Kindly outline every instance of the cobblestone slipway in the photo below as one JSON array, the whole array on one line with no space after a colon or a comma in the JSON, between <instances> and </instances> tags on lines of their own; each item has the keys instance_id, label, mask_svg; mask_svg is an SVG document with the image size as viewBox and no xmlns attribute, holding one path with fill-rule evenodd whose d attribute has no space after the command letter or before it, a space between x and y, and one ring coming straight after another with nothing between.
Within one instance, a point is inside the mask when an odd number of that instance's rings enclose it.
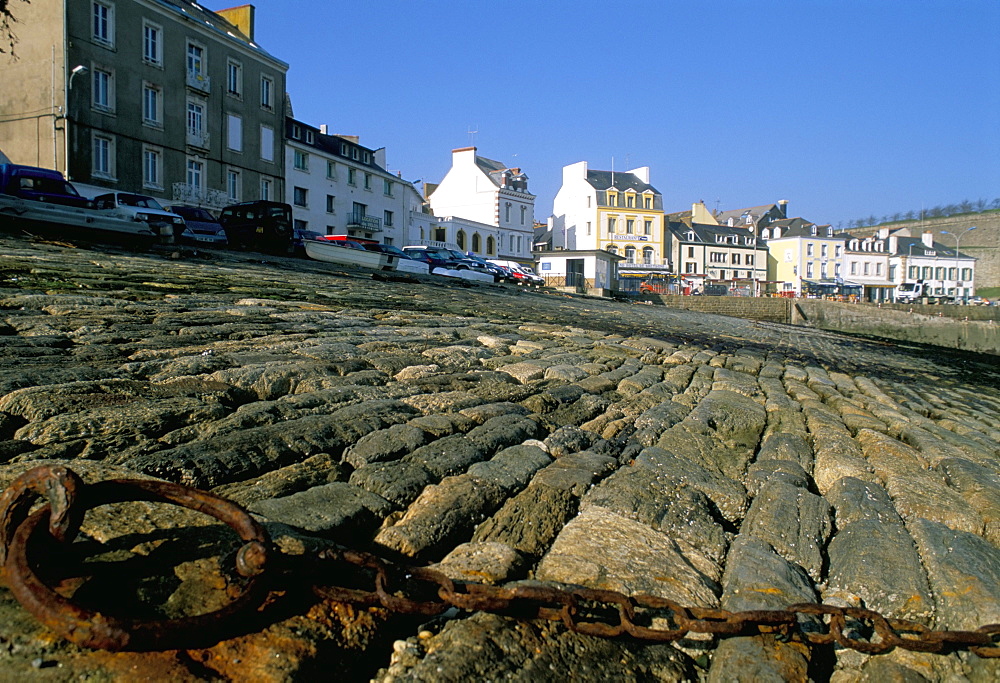
<instances>
[{"instance_id":1,"label":"cobblestone slipway","mask_svg":"<svg viewBox=\"0 0 1000 683\"><path fill-rule=\"evenodd\" d=\"M668 597L684 604L740 609L775 608L806 600L859 605L942 629L969 629L1000 621L1000 377L995 358L878 344L813 330L604 300L426 281L395 281L300 260L221 252L136 254L110 248L72 248L0 236L0 486L39 462L66 462L90 481L116 476L157 477L213 490L250 508L289 554L331 540L440 566L457 578L502 582L529 578ZM936 655L899 651L874 657L836 648L812 649L762 636L656 644L575 636L558 625L476 613L422 621L315 599L272 614L264 623L208 648L179 652L114 654L81 650L51 635L0 588L0 678L54 680L169 678L180 680L645 680L998 680L999 664L964 652ZM212 608L225 598L214 527L177 508L131 502L90 512L81 536L97 569L83 596L134 613L136 595L172 614Z\"/></svg>"}]
</instances>

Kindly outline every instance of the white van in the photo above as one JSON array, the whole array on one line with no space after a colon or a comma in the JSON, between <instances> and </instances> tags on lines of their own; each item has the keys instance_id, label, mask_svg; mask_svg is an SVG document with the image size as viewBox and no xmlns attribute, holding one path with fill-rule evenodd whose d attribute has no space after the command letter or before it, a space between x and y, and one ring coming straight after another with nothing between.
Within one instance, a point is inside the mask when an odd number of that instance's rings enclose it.
<instances>
[{"instance_id":1,"label":"white van","mask_svg":"<svg viewBox=\"0 0 1000 683\"><path fill-rule=\"evenodd\" d=\"M526 266L514 261L508 260L498 260L492 259L488 262L497 265L498 265L510 271L514 277L514 282L526 286L533 286L537 287L545 285L545 279L537 275L530 266Z\"/></svg>"}]
</instances>

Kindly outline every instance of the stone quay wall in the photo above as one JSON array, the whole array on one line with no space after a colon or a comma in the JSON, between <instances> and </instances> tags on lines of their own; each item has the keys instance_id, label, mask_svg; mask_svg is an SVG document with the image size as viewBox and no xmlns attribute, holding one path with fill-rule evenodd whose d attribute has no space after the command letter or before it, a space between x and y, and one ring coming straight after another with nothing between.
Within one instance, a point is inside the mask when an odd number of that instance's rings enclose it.
<instances>
[{"instance_id":1,"label":"stone quay wall","mask_svg":"<svg viewBox=\"0 0 1000 683\"><path fill-rule=\"evenodd\" d=\"M657 304L666 306L670 308L737 317L746 319L772 322L789 323L791 318L791 299L772 298L697 296L643 294L641 299Z\"/></svg>"}]
</instances>

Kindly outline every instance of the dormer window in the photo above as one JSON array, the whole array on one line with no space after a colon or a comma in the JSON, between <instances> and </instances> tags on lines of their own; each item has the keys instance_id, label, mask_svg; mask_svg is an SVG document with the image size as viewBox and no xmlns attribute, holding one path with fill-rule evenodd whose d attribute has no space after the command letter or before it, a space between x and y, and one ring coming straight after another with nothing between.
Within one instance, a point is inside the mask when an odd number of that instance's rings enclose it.
<instances>
[{"instance_id":1,"label":"dormer window","mask_svg":"<svg viewBox=\"0 0 1000 683\"><path fill-rule=\"evenodd\" d=\"M781 235L781 229L777 227L774 230L773 234L773 238L775 239L779 239Z\"/></svg>"},{"instance_id":2,"label":"dormer window","mask_svg":"<svg viewBox=\"0 0 1000 683\"><path fill-rule=\"evenodd\" d=\"M811 227L811 231L810 231L812 236L817 236L818 234L818 227L814 225Z\"/></svg>"},{"instance_id":3,"label":"dormer window","mask_svg":"<svg viewBox=\"0 0 1000 683\"><path fill-rule=\"evenodd\" d=\"M687 241L691 241L692 242L696 240L696 237L694 232L693 231L689 231L686 235L686 237Z\"/></svg>"},{"instance_id":4,"label":"dormer window","mask_svg":"<svg viewBox=\"0 0 1000 683\"><path fill-rule=\"evenodd\" d=\"M770 238L770 231L768 228L764 228L761 233L761 238L766 240Z\"/></svg>"}]
</instances>

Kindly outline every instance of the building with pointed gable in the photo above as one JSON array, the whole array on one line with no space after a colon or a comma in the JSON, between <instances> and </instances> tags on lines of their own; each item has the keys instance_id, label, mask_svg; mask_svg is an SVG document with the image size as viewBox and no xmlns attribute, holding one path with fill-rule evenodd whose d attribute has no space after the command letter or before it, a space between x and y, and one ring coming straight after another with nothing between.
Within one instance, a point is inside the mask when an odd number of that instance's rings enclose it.
<instances>
[{"instance_id":1,"label":"building with pointed gable","mask_svg":"<svg viewBox=\"0 0 1000 683\"><path fill-rule=\"evenodd\" d=\"M482 257L530 262L534 225L534 196L528 190L528 176L519 168L510 168L501 162L478 156L476 147L452 149L452 167L439 184L426 184L425 192L432 214L453 227L433 236L434 241L453 243L464 251L471 251Z\"/></svg>"}]
</instances>

